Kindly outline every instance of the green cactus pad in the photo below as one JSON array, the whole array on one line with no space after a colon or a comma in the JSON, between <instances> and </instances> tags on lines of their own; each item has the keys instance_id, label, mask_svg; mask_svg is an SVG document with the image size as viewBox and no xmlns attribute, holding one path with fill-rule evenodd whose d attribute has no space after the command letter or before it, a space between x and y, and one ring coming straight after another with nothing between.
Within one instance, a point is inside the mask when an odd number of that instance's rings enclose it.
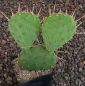
<instances>
[{"instance_id":1,"label":"green cactus pad","mask_svg":"<svg viewBox=\"0 0 85 86\"><path fill-rule=\"evenodd\" d=\"M64 14L60 13L55 13L57 14L52 14L51 16L47 17L45 21L43 22L42 29L42 34L44 41L45 44L47 49L50 51L53 51L58 48L63 46L63 44L64 44L70 40L75 33L76 31L76 23L71 15L70 15L63 13Z\"/></svg>"},{"instance_id":2,"label":"green cactus pad","mask_svg":"<svg viewBox=\"0 0 85 86\"><path fill-rule=\"evenodd\" d=\"M40 30L40 22L39 18L35 15L30 14L30 13L19 12L17 13L13 16L11 18L9 21L9 24L8 29L11 33L15 40L19 45L21 48L26 47L31 47L33 43L37 38L37 36Z\"/></svg>"},{"instance_id":3,"label":"green cactus pad","mask_svg":"<svg viewBox=\"0 0 85 86\"><path fill-rule=\"evenodd\" d=\"M40 45L35 45L37 46L32 47L28 50L29 49L23 49L20 54L19 57L19 64L21 69L26 70L44 70L53 68L54 64L55 66L56 61L56 57L54 53L50 53L50 52L46 50L46 48Z\"/></svg>"}]
</instances>

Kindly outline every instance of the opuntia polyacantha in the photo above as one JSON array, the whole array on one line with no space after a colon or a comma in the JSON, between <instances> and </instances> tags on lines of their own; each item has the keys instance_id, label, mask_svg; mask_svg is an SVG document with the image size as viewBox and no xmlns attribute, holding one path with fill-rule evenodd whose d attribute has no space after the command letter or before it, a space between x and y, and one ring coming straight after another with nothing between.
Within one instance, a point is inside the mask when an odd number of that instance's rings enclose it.
<instances>
[{"instance_id":1,"label":"opuntia polyacantha","mask_svg":"<svg viewBox=\"0 0 85 86\"><path fill-rule=\"evenodd\" d=\"M19 56L19 64L21 68L21 69L30 70L38 70L49 69L53 68L56 63L56 57L54 51L60 47L61 47L72 38L73 35L75 34L77 26L76 23L78 23L74 20L73 16L70 15L66 13L60 13L62 12L52 14L46 18L45 19L42 23L40 21L38 16L30 13L22 12L17 12L16 14L11 17L11 19L9 19L8 25L8 29L15 40L19 45L20 46L22 50L19 55L18 58ZM34 46L33 43L37 38L37 37L40 32L41 32L41 34L43 38L44 43L43 44Z\"/></svg>"}]
</instances>

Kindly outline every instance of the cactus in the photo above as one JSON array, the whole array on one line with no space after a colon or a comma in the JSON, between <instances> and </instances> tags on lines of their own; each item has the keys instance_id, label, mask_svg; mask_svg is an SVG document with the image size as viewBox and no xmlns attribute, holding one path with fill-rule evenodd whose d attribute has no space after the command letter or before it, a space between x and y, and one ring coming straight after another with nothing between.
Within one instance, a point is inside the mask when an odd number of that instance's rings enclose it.
<instances>
[{"instance_id":1,"label":"cactus","mask_svg":"<svg viewBox=\"0 0 85 86\"><path fill-rule=\"evenodd\" d=\"M21 53L19 55L19 64L21 68L21 69L28 70L38 70L49 69L53 68L53 67L56 63L56 59L55 52L54 54L55 49L59 48L64 45L64 44L70 40L76 31L77 26L76 25L76 21L72 18L74 17L70 15L65 13L56 13L49 16L44 20L42 24L40 23L39 18L35 15L33 15L29 13L21 12L17 12L14 16L13 15L9 21L8 29L11 33L17 43L19 44L22 49ZM38 35L41 31L41 34L43 38L44 44L42 45L36 45L34 46L32 45L35 40L36 40Z\"/></svg>"},{"instance_id":2,"label":"cactus","mask_svg":"<svg viewBox=\"0 0 85 86\"><path fill-rule=\"evenodd\" d=\"M21 52L19 56L19 64L21 68L21 69L28 70L26 69L31 70L38 70L49 69L53 68L54 64L55 66L56 60L55 54L50 52L45 49L46 48L41 45L37 45L35 46L34 46L29 49L23 49Z\"/></svg>"},{"instance_id":3,"label":"cactus","mask_svg":"<svg viewBox=\"0 0 85 86\"><path fill-rule=\"evenodd\" d=\"M19 45L21 48L28 48L26 47L30 48L35 40L37 39L38 34L40 31L40 23L39 18L35 15L33 15L29 13L22 12L18 12L13 16L11 16L11 19L9 21L8 29L11 33L15 40Z\"/></svg>"},{"instance_id":4,"label":"cactus","mask_svg":"<svg viewBox=\"0 0 85 86\"><path fill-rule=\"evenodd\" d=\"M50 51L54 52L55 50L56 49L63 46L64 44L70 40L75 33L76 31L76 23L74 19L73 20L73 16L70 15L65 13L57 13L53 14L51 16L47 17L45 21L43 22L42 27L42 34L44 41L44 43L47 49Z\"/></svg>"}]
</instances>

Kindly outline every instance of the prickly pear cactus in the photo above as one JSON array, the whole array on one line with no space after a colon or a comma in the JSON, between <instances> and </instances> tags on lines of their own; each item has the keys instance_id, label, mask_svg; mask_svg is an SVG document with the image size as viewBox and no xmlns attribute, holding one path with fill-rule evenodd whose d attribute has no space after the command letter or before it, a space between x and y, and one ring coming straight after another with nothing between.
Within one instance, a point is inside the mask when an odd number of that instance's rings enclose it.
<instances>
[{"instance_id":1,"label":"prickly pear cactus","mask_svg":"<svg viewBox=\"0 0 85 86\"><path fill-rule=\"evenodd\" d=\"M46 48L41 45L37 45L35 46L34 46L29 49L23 49L20 54L19 57L19 64L21 68L21 69L28 70L37 70L50 69L54 66L56 62L56 58L55 54L50 52L45 49Z\"/></svg>"},{"instance_id":2,"label":"prickly pear cactus","mask_svg":"<svg viewBox=\"0 0 85 86\"><path fill-rule=\"evenodd\" d=\"M65 13L61 14L63 13L58 13L54 14L50 15L52 16L47 17L45 21L43 22L42 27L42 34L44 41L44 43L46 47L49 51L54 51L55 49L60 47L64 45L62 44L64 44L70 40L76 31L76 23L71 15L69 15Z\"/></svg>"},{"instance_id":3,"label":"prickly pear cactus","mask_svg":"<svg viewBox=\"0 0 85 86\"><path fill-rule=\"evenodd\" d=\"M22 49L21 53L19 55L19 64L21 69L28 70L36 70L51 69L56 63L56 57L54 52L55 50L56 49L63 46L64 44L70 40L75 33L76 31L77 26L76 25L76 21L72 18L74 17L70 15L65 13L59 13L61 12L53 14L50 16L48 16L42 24L41 26L41 24L38 17L35 15L33 15L29 13L21 12L17 12L14 16L13 15L9 21L8 29L11 33L15 40L20 46ZM40 45L36 45L34 46L32 45L35 40L36 40L38 35L41 31L43 33L41 33L43 38L44 44L44 46Z\"/></svg>"},{"instance_id":4,"label":"prickly pear cactus","mask_svg":"<svg viewBox=\"0 0 85 86\"><path fill-rule=\"evenodd\" d=\"M20 46L22 48L26 48L24 47L28 48L26 47L31 47L33 43L37 38L38 32L39 34L40 27L40 23L39 18L35 15L33 15L29 13L21 12L16 13L13 17L12 15L11 18L9 21L8 29L11 33L15 40Z\"/></svg>"}]
</instances>

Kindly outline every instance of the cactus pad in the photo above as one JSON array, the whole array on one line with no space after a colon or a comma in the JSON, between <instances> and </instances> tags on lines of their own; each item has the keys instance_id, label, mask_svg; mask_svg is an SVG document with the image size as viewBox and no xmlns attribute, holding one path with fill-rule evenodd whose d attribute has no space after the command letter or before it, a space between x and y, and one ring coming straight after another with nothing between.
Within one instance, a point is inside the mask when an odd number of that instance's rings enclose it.
<instances>
[{"instance_id":1,"label":"cactus pad","mask_svg":"<svg viewBox=\"0 0 85 86\"><path fill-rule=\"evenodd\" d=\"M54 53L50 53L50 52L46 50L46 48L40 45L36 45L38 46L31 47L30 49L23 49L20 54L19 57L19 64L21 68L21 69L28 70L37 70L50 69L55 65L56 61L56 57Z\"/></svg>"},{"instance_id":2,"label":"cactus pad","mask_svg":"<svg viewBox=\"0 0 85 86\"><path fill-rule=\"evenodd\" d=\"M76 23L71 15L69 15L65 13L61 14L63 13L57 13L55 14L50 15L52 16L47 17L45 21L43 22L42 29L42 34L44 41L45 44L47 49L50 51L54 51L55 49L63 46L63 44L64 44L70 40L76 31Z\"/></svg>"},{"instance_id":3,"label":"cactus pad","mask_svg":"<svg viewBox=\"0 0 85 86\"><path fill-rule=\"evenodd\" d=\"M15 40L19 45L21 48L26 47L31 47L33 43L37 38L38 32L39 34L40 27L40 23L39 18L35 15L30 14L30 13L19 12L17 13L13 16L12 15L10 21L9 19L9 24L8 29L11 33Z\"/></svg>"}]
</instances>

